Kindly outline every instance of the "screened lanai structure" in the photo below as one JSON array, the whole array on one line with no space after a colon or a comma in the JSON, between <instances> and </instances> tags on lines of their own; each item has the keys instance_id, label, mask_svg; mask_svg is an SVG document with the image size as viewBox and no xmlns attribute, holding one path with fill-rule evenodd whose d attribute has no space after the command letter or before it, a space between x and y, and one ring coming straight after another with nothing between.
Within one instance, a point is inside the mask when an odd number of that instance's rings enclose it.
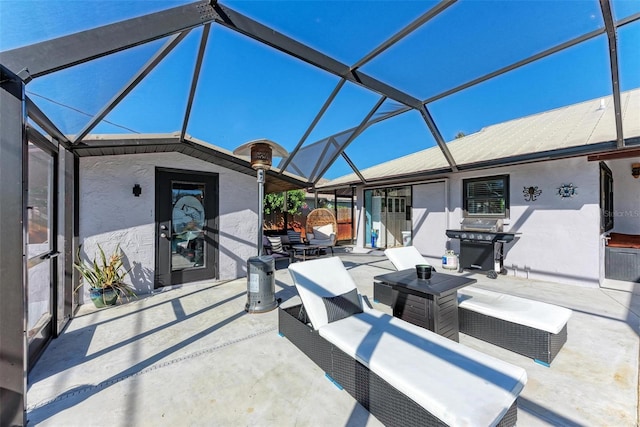
<instances>
[{"instance_id":1,"label":"screened lanai structure","mask_svg":"<svg viewBox=\"0 0 640 427\"><path fill-rule=\"evenodd\" d=\"M287 151L267 173L266 191L317 190L321 179L330 181L324 187L338 195L349 195L371 183L360 171L431 147L437 160L431 170L411 169L413 181L526 163L591 155L593 161L640 158L640 137L628 92L640 87L640 3L632 0L534 1L242 1L156 1L28 2L0 1L0 181L3 185L0 209L0 379L1 425L25 425L26 374L48 341L62 331L78 305L78 278L73 268L79 246L90 259L97 244L121 243L133 267L134 285L139 292L199 280L238 278L246 274L245 260L254 253L258 209L255 174L248 159L232 152L247 141L268 137ZM597 99L606 103L606 114L596 119L611 123L597 139L543 151L535 148L504 160L497 137L491 159L476 162L449 149L450 143L489 126ZM191 196L207 212L200 241L167 239L178 194ZM171 266L170 259L187 248L193 252L182 267ZM353 173L357 179L339 180L332 187L331 180ZM396 183L403 173L402 165L394 175ZM549 126L542 119L531 126Z\"/></svg>"}]
</instances>

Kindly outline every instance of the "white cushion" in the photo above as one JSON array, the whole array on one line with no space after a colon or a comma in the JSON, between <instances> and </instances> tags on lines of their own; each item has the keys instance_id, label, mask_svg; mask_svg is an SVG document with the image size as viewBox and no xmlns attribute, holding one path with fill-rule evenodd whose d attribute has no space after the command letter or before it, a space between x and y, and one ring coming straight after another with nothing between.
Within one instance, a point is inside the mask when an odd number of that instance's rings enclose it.
<instances>
[{"instance_id":1,"label":"white cushion","mask_svg":"<svg viewBox=\"0 0 640 427\"><path fill-rule=\"evenodd\" d=\"M542 302L474 287L466 287L458 291L458 297L459 307L503 320L546 331L553 334L559 333L568 321L572 313L570 309Z\"/></svg>"},{"instance_id":2,"label":"white cushion","mask_svg":"<svg viewBox=\"0 0 640 427\"><path fill-rule=\"evenodd\" d=\"M429 264L414 246L408 246L404 247L390 248L383 251L387 257L393 264L397 270L403 270L413 268L419 264Z\"/></svg>"},{"instance_id":3,"label":"white cushion","mask_svg":"<svg viewBox=\"0 0 640 427\"><path fill-rule=\"evenodd\" d=\"M325 224L327 225L319 226L314 226L313 229L314 238L320 240L324 240L331 239L334 234L333 230L333 226L330 224Z\"/></svg>"},{"instance_id":4,"label":"white cushion","mask_svg":"<svg viewBox=\"0 0 640 427\"><path fill-rule=\"evenodd\" d=\"M429 412L449 425L462 426L492 426L497 424L511 406L526 384L527 375L525 370L455 342L424 329L374 309L322 326L319 330L319 334L349 355L362 363L379 376L422 406Z\"/></svg>"},{"instance_id":5,"label":"white cushion","mask_svg":"<svg viewBox=\"0 0 640 427\"><path fill-rule=\"evenodd\" d=\"M271 250L274 252L282 252L283 250L281 237L279 236L266 236L269 241L271 245Z\"/></svg>"},{"instance_id":6,"label":"white cushion","mask_svg":"<svg viewBox=\"0 0 640 427\"><path fill-rule=\"evenodd\" d=\"M340 295L357 288L355 283L339 257L328 257L291 264L288 269L301 300L313 327L318 329L328 323L327 313L322 298ZM362 304L363 310L367 310L367 304Z\"/></svg>"}]
</instances>

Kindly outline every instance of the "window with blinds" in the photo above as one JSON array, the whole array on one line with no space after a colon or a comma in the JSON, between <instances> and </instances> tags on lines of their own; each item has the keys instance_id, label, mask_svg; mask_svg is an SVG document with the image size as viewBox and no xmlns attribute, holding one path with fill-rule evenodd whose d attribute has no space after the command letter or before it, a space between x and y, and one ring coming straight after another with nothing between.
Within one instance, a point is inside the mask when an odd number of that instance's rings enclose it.
<instances>
[{"instance_id":1,"label":"window with blinds","mask_svg":"<svg viewBox=\"0 0 640 427\"><path fill-rule=\"evenodd\" d=\"M463 180L463 195L464 217L490 217L507 218L509 210L509 175L501 175L492 177L476 178Z\"/></svg>"}]
</instances>

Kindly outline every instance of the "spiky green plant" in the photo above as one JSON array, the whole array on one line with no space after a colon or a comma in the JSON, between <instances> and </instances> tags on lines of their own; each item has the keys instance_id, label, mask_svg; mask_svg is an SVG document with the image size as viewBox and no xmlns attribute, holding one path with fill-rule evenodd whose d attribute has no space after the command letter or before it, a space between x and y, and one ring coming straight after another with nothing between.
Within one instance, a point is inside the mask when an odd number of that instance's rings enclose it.
<instances>
[{"instance_id":1,"label":"spiky green plant","mask_svg":"<svg viewBox=\"0 0 640 427\"><path fill-rule=\"evenodd\" d=\"M132 269L124 270L123 261L123 256L118 244L112 255L107 258L102 248L98 243L99 262L95 256L91 264L81 259L80 253L81 245L79 246L74 267L78 270L82 277L82 283L78 288L86 284L95 289L106 289L110 288L114 290L118 296L128 300L131 297L136 297L134 290L127 284L123 281L125 277Z\"/></svg>"}]
</instances>

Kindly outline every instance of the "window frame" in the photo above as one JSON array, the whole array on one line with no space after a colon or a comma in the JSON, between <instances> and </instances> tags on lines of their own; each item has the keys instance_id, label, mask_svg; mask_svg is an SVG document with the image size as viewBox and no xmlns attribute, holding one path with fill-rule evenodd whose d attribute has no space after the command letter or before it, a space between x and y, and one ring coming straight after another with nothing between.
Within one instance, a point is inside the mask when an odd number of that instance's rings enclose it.
<instances>
[{"instance_id":1,"label":"window frame","mask_svg":"<svg viewBox=\"0 0 640 427\"><path fill-rule=\"evenodd\" d=\"M462 195L463 217L466 218L501 218L505 219L509 218L510 210L510 174L504 174L500 175L486 176L481 177L462 179ZM504 211L500 213L469 213L469 201L474 199L469 199L467 195L468 193L468 185L471 184L481 182L495 181L496 180L503 180L504 194L502 198L496 198L492 200L504 199Z\"/></svg>"},{"instance_id":2,"label":"window frame","mask_svg":"<svg viewBox=\"0 0 640 427\"><path fill-rule=\"evenodd\" d=\"M614 183L613 174L610 168L604 162L600 162L599 166L600 172L600 227L601 233L608 232L614 228L614 197L613 199L614 191Z\"/></svg>"}]
</instances>

